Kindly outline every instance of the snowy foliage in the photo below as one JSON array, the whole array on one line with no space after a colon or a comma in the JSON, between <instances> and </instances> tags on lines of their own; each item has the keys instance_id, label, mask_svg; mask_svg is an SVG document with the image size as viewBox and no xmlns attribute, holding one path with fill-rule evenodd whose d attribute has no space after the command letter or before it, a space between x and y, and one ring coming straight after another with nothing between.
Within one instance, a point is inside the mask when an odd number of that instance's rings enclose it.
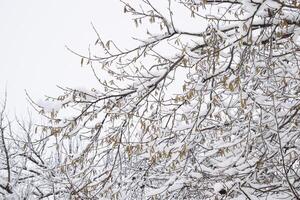
<instances>
[{"instance_id":1,"label":"snowy foliage","mask_svg":"<svg viewBox=\"0 0 300 200\"><path fill-rule=\"evenodd\" d=\"M147 38L139 39L141 45L129 50L123 50L112 41L105 41L95 29L98 38L94 44L103 51L87 56L81 55L81 65L90 66L99 83L97 87L90 89L81 89L62 88L63 94L56 98L48 98L46 102L32 103L49 121L47 125L35 127L35 131L25 129L28 136L23 145L17 144L10 152L14 156L14 148L24 148L21 153L25 160L20 160L11 167L13 176L7 182L7 176L2 167L0 187L3 195L9 194L33 199L138 199L300 199L300 119L299 115L300 103L300 2L292 0L170 0L162 7L157 1L141 0L139 1L123 1L125 14L131 14L137 28L147 26ZM195 30L186 30L178 25L176 21L183 21ZM1 150L1 157L5 156Z\"/></svg>"}]
</instances>

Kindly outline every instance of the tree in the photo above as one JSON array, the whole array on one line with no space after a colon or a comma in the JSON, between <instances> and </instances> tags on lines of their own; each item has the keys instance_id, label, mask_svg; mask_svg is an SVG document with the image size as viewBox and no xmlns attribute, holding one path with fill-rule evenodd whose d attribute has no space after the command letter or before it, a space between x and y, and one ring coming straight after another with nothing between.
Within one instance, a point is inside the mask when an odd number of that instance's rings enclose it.
<instances>
[{"instance_id":1,"label":"tree","mask_svg":"<svg viewBox=\"0 0 300 200\"><path fill-rule=\"evenodd\" d=\"M1 105L0 118L0 133L1 141L0 150L1 164L0 162L1 170L1 177L0 188L4 190L8 193L12 193L11 190L11 170L10 153L10 149L5 138L6 129L9 127L10 123L6 121L5 113L4 113L6 105L6 97L5 100Z\"/></svg>"},{"instance_id":2,"label":"tree","mask_svg":"<svg viewBox=\"0 0 300 200\"><path fill-rule=\"evenodd\" d=\"M49 197L55 197L61 190L54 187L60 185L55 182L55 176L56 166L48 165L45 164L56 163L51 160L51 151L47 147L47 142L45 135L37 132L33 130L34 125L33 125L32 121L21 120L17 118L14 121L10 120L6 112L7 96L6 91L5 93L3 101L0 101L0 159L1 157L0 166L0 198L5 200L24 199L43 199ZM31 119L30 115L27 119Z\"/></svg>"},{"instance_id":3,"label":"tree","mask_svg":"<svg viewBox=\"0 0 300 200\"><path fill-rule=\"evenodd\" d=\"M98 87L87 90L64 88L61 96L48 98L46 103L33 104L50 122L46 125L37 127L36 131L40 138L34 142L43 141L43 148L47 154L39 153L48 176L35 181L41 185L51 185L51 189L35 187L33 196L41 198L46 197L81 199L264 199L300 199L299 149L300 143L299 111L300 107L299 96L300 65L299 67L300 2L292 0L169 0L162 3L148 0L121 1L124 5L124 12L131 15L137 27L147 27L147 38L139 39L140 45L132 49L124 50L110 40L105 41L94 27L98 37L94 45L101 48L103 52L93 55L92 50L88 56L80 55L82 65L90 66L99 83ZM177 26L178 19L187 23L200 22L204 24L197 31L183 30ZM183 8L190 13L188 17L184 13Z\"/></svg>"}]
</instances>

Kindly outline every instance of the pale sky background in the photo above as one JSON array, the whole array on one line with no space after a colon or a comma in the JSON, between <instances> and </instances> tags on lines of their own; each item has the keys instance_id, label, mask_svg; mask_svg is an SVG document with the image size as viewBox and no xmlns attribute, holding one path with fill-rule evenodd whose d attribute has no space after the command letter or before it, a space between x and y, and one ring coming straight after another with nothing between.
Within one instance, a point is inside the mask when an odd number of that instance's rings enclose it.
<instances>
[{"instance_id":1,"label":"pale sky background","mask_svg":"<svg viewBox=\"0 0 300 200\"><path fill-rule=\"evenodd\" d=\"M80 59L65 49L65 45L79 52L86 53L89 45L94 43L96 36L92 29L91 22L95 25L101 34L107 39L112 39L126 46L126 42L130 42L131 31L134 30L134 24L130 23L129 16L124 15L123 11L123 7L118 0L7 0L0 0L0 99L3 99L5 88L7 88L8 96L8 109L10 113L24 114L29 106L26 100L24 89L26 89L35 100L43 99L45 95L55 96L62 92L57 89L56 85L73 87L82 86L90 86L96 83L89 69L80 67Z\"/></svg>"},{"instance_id":2,"label":"pale sky background","mask_svg":"<svg viewBox=\"0 0 300 200\"><path fill-rule=\"evenodd\" d=\"M89 45L94 43L97 38L95 33L92 28L91 24L92 22L105 40L113 40L121 47L133 47L137 43L130 37L144 38L147 27L141 28L136 28L130 16L123 13L123 5L117 0L0 0L0 100L3 100L5 88L7 88L8 96L8 109L10 114L25 115L30 106L26 100L25 89L29 92L30 96L35 100L45 99L43 95L56 96L62 93L55 85L66 87L82 87L90 88L96 84L96 80L93 76L91 70L80 66L80 58L67 50L65 45L78 52L87 54ZM177 29L196 30L205 28L203 22L190 18L190 13L185 9L177 7L173 9ZM156 6L164 7L162 1L158 0L153 0ZM181 17L184 14L188 15L189 23L186 23L186 17ZM191 26L193 19L195 22ZM179 13L180 17L176 17Z\"/></svg>"}]
</instances>

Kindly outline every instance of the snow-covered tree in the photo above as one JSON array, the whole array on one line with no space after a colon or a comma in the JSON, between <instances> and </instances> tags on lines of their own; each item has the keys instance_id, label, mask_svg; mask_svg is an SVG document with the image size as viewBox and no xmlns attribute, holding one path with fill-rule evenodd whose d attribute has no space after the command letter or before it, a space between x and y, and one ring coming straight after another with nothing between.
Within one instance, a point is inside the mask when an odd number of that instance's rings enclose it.
<instances>
[{"instance_id":1,"label":"snow-covered tree","mask_svg":"<svg viewBox=\"0 0 300 200\"><path fill-rule=\"evenodd\" d=\"M35 131L40 137L31 143L31 149L43 149L44 153L30 154L29 158L35 158L35 164L44 174L32 177L32 198L81 199L252 199L300 199L300 193L300 120L299 114L300 104L300 2L296 0L170 0L160 1L144 0L124 1L124 13L131 15L137 28L145 29L145 38L136 39L140 45L126 50L109 40L101 37L96 28L94 28L97 35L94 52L92 46L89 55L80 55L82 66L90 66L100 85L87 89L62 88L62 95L56 98L49 97L46 102L32 103L49 120L49 124L37 127ZM34 145L44 142L39 148Z\"/></svg>"},{"instance_id":2,"label":"snow-covered tree","mask_svg":"<svg viewBox=\"0 0 300 200\"><path fill-rule=\"evenodd\" d=\"M7 98L6 91L4 97L4 98L0 100L0 199L10 200L29 199L44 199L50 197L51 200L56 194L60 193L62 188L57 189L58 185L55 180L57 167L51 159L51 151L47 147L47 141L45 135L32 130L34 126L32 122L18 119L12 121L6 112ZM62 173L60 170L58 174Z\"/></svg>"}]
</instances>

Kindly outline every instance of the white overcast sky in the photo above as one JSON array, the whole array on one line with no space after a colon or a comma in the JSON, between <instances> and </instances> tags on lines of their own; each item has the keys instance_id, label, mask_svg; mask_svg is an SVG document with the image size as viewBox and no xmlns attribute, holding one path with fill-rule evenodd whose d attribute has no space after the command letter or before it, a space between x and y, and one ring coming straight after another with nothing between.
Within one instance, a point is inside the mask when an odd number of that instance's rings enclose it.
<instances>
[{"instance_id":1,"label":"white overcast sky","mask_svg":"<svg viewBox=\"0 0 300 200\"><path fill-rule=\"evenodd\" d=\"M0 0L0 100L3 99L5 88L7 88L8 96L8 109L10 113L21 115L25 114L29 106L26 100L25 93L25 88L35 100L44 99L44 95L57 96L61 92L55 85L70 87L85 87L89 88L96 83L89 69L80 67L80 58L66 50L65 45L78 52L83 53L87 53L88 45L94 43L96 39L96 35L92 28L91 23L93 23L97 29L106 40L114 40L119 46L128 48L134 46L134 42L131 37L143 38L146 27L137 29L129 16L123 13L123 5L117 0ZM191 29L198 31L204 27L203 22L195 20L198 24L191 25L193 19L190 18L190 13L183 9L176 7L174 14L176 18L176 28L188 30ZM158 0L153 0L158 7L162 7L162 1ZM189 18L189 23L186 23L186 18L181 15L186 14ZM177 18L176 14L181 14Z\"/></svg>"},{"instance_id":2,"label":"white overcast sky","mask_svg":"<svg viewBox=\"0 0 300 200\"><path fill-rule=\"evenodd\" d=\"M134 25L128 21L129 17L124 15L122 6L118 0L8 0L0 0L0 99L3 99L5 88L7 88L8 94L8 108L10 113L24 113L28 107L25 96L25 89L36 99L43 99L45 94L53 96L59 94L56 85L65 86L89 86L95 82L89 69L80 67L80 59L66 50L65 45L79 52L87 52L89 44L94 43L96 36L91 27L91 21L106 39L113 39L124 45L129 42L130 35Z\"/></svg>"}]
</instances>

